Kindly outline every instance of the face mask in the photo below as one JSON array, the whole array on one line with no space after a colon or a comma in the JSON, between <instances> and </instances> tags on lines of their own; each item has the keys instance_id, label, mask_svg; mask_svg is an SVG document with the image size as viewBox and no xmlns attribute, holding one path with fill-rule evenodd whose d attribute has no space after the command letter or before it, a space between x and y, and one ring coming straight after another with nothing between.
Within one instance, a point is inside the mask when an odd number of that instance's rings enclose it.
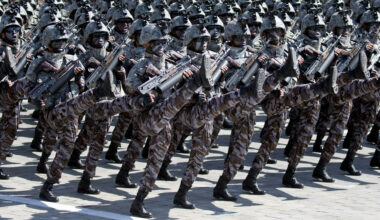
<instances>
[{"instance_id":1,"label":"face mask","mask_svg":"<svg viewBox=\"0 0 380 220\"><path fill-rule=\"evenodd\" d=\"M180 40L184 40L185 32L187 28L188 27L179 27L175 29L174 34L176 38Z\"/></svg>"},{"instance_id":2,"label":"face mask","mask_svg":"<svg viewBox=\"0 0 380 220\"><path fill-rule=\"evenodd\" d=\"M370 25L369 30L369 34L371 38L377 37L379 36L380 28L380 24L378 23L374 23Z\"/></svg>"},{"instance_id":3,"label":"face mask","mask_svg":"<svg viewBox=\"0 0 380 220\"><path fill-rule=\"evenodd\" d=\"M105 45L106 37L107 39L107 34L103 33L95 33L94 35L93 33L92 40L92 46L95 48L101 48Z\"/></svg>"},{"instance_id":4,"label":"face mask","mask_svg":"<svg viewBox=\"0 0 380 220\"><path fill-rule=\"evenodd\" d=\"M268 36L268 42L269 40L268 44L273 45L277 45L281 43L281 40L283 36L282 32L278 30L271 30L273 31L269 31Z\"/></svg>"},{"instance_id":5,"label":"face mask","mask_svg":"<svg viewBox=\"0 0 380 220\"><path fill-rule=\"evenodd\" d=\"M21 28L16 26L12 26L7 28L6 27L5 34L6 41L11 42L13 44L17 43L19 36L19 35Z\"/></svg>"},{"instance_id":6,"label":"face mask","mask_svg":"<svg viewBox=\"0 0 380 220\"><path fill-rule=\"evenodd\" d=\"M321 27L315 27L317 26L310 28L308 28L307 33L308 37L309 37L314 40L319 40L317 39L321 38L322 34L321 34L323 30L322 29Z\"/></svg>"},{"instance_id":7,"label":"face mask","mask_svg":"<svg viewBox=\"0 0 380 220\"><path fill-rule=\"evenodd\" d=\"M131 22L128 22L127 19L122 19L118 20L115 24L115 29L119 32L124 34L127 33L128 29L130 28Z\"/></svg>"},{"instance_id":8,"label":"face mask","mask_svg":"<svg viewBox=\"0 0 380 220\"><path fill-rule=\"evenodd\" d=\"M161 32L163 35L167 35L168 33L169 22L165 20L159 20L161 21L157 21L156 23L159 28L160 28Z\"/></svg>"},{"instance_id":9,"label":"face mask","mask_svg":"<svg viewBox=\"0 0 380 220\"><path fill-rule=\"evenodd\" d=\"M208 40L210 39L206 38L197 38L195 41L195 43L194 48L196 52L198 52L202 53L206 51L207 50Z\"/></svg>"},{"instance_id":10,"label":"face mask","mask_svg":"<svg viewBox=\"0 0 380 220\"><path fill-rule=\"evenodd\" d=\"M256 36L259 32L260 28L260 25L249 25L250 33L251 33L251 37L252 39L256 37Z\"/></svg>"},{"instance_id":11,"label":"face mask","mask_svg":"<svg viewBox=\"0 0 380 220\"><path fill-rule=\"evenodd\" d=\"M52 41L50 45L53 51L54 52L58 53L63 52L67 44L67 40L55 40L53 41Z\"/></svg>"},{"instance_id":12,"label":"face mask","mask_svg":"<svg viewBox=\"0 0 380 220\"><path fill-rule=\"evenodd\" d=\"M220 28L216 26L212 26L208 28L207 28L211 36L211 39L216 40L220 38L221 38L222 32Z\"/></svg>"},{"instance_id":13,"label":"face mask","mask_svg":"<svg viewBox=\"0 0 380 220\"><path fill-rule=\"evenodd\" d=\"M150 45L150 51L154 54L161 57L162 56L164 55L164 50L166 41L160 40L157 40L153 41Z\"/></svg>"},{"instance_id":14,"label":"face mask","mask_svg":"<svg viewBox=\"0 0 380 220\"><path fill-rule=\"evenodd\" d=\"M350 27L339 27L338 29L337 27L337 32L338 36L346 37L349 36L352 30L352 28Z\"/></svg>"}]
</instances>

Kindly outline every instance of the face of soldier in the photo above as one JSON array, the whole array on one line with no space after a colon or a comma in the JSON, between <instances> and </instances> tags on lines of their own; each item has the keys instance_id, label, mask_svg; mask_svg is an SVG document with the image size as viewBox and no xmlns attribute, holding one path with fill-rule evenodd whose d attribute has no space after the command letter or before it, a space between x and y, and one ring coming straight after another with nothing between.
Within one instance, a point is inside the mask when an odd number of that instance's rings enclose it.
<instances>
[{"instance_id":1,"label":"face of soldier","mask_svg":"<svg viewBox=\"0 0 380 220\"><path fill-rule=\"evenodd\" d=\"M166 44L166 40L153 40L152 42L151 40L149 47L147 49L148 52L156 55L160 57L164 55L164 49Z\"/></svg>"},{"instance_id":2,"label":"face of soldier","mask_svg":"<svg viewBox=\"0 0 380 220\"><path fill-rule=\"evenodd\" d=\"M163 35L167 35L168 33L169 21L165 20L158 20L156 23L157 25L160 29Z\"/></svg>"},{"instance_id":3,"label":"face of soldier","mask_svg":"<svg viewBox=\"0 0 380 220\"><path fill-rule=\"evenodd\" d=\"M214 40L220 39L222 36L222 28L219 26L208 26L207 29L211 36L211 39Z\"/></svg>"},{"instance_id":4,"label":"face of soldier","mask_svg":"<svg viewBox=\"0 0 380 220\"><path fill-rule=\"evenodd\" d=\"M232 37L232 41L231 42L232 46L237 47L243 47L247 45L247 39L250 37L246 35L236 35Z\"/></svg>"},{"instance_id":5,"label":"face of soldier","mask_svg":"<svg viewBox=\"0 0 380 220\"><path fill-rule=\"evenodd\" d=\"M350 34L352 30L352 28L350 27L338 27L337 29L336 27L336 32L337 36L348 37Z\"/></svg>"},{"instance_id":6,"label":"face of soldier","mask_svg":"<svg viewBox=\"0 0 380 220\"><path fill-rule=\"evenodd\" d=\"M221 19L224 25L226 25L233 20L234 16L235 15L225 14L224 15L220 15L220 19Z\"/></svg>"},{"instance_id":7,"label":"face of soldier","mask_svg":"<svg viewBox=\"0 0 380 220\"><path fill-rule=\"evenodd\" d=\"M17 39L18 40L21 28L17 26L13 26L6 28L5 33L5 40L13 44L17 43Z\"/></svg>"},{"instance_id":8,"label":"face of soldier","mask_svg":"<svg viewBox=\"0 0 380 220\"><path fill-rule=\"evenodd\" d=\"M102 32L97 32L99 33L94 33L92 36L91 42L93 47L96 48L101 48L105 45L105 41L106 41L108 35L107 34Z\"/></svg>"},{"instance_id":9,"label":"face of soldier","mask_svg":"<svg viewBox=\"0 0 380 220\"><path fill-rule=\"evenodd\" d=\"M282 40L284 36L284 31L281 29L273 29L266 32L266 36L268 43L269 44L275 46L280 46Z\"/></svg>"},{"instance_id":10,"label":"face of soldier","mask_svg":"<svg viewBox=\"0 0 380 220\"><path fill-rule=\"evenodd\" d=\"M187 28L186 26L181 26L183 27L179 27L175 28L173 35L174 33L174 37L175 37L180 40L184 40L185 32Z\"/></svg>"},{"instance_id":11,"label":"face of soldier","mask_svg":"<svg viewBox=\"0 0 380 220\"><path fill-rule=\"evenodd\" d=\"M127 32L129 29L132 22L130 19L119 19L119 20L115 22L115 27L116 31L120 32L118 33L123 33L123 34L127 33Z\"/></svg>"},{"instance_id":12,"label":"face of soldier","mask_svg":"<svg viewBox=\"0 0 380 220\"><path fill-rule=\"evenodd\" d=\"M61 39L63 40L55 40L50 43L50 46L52 50L52 52L58 53L63 52L67 45L67 40L65 39Z\"/></svg>"},{"instance_id":13,"label":"face of soldier","mask_svg":"<svg viewBox=\"0 0 380 220\"><path fill-rule=\"evenodd\" d=\"M190 20L193 25L202 24L204 21L204 16L195 16L191 18L190 19Z\"/></svg>"},{"instance_id":14,"label":"face of soldier","mask_svg":"<svg viewBox=\"0 0 380 220\"><path fill-rule=\"evenodd\" d=\"M194 45L193 49L195 52L202 53L206 51L207 49L208 43L210 39L211 38L205 37L200 37L202 38L198 38L194 40Z\"/></svg>"},{"instance_id":15,"label":"face of soldier","mask_svg":"<svg viewBox=\"0 0 380 220\"><path fill-rule=\"evenodd\" d=\"M307 29L306 34L309 37L314 40L317 40L321 38L322 34L322 33L324 30L324 28L320 26L313 26L315 27L311 27Z\"/></svg>"},{"instance_id":16,"label":"face of soldier","mask_svg":"<svg viewBox=\"0 0 380 220\"><path fill-rule=\"evenodd\" d=\"M251 35L251 38L255 38L256 36L259 32L261 25L259 24L250 24L249 27Z\"/></svg>"},{"instance_id":17,"label":"face of soldier","mask_svg":"<svg viewBox=\"0 0 380 220\"><path fill-rule=\"evenodd\" d=\"M371 38L377 38L379 37L380 29L380 24L378 23L371 23L369 26L369 34Z\"/></svg>"}]
</instances>

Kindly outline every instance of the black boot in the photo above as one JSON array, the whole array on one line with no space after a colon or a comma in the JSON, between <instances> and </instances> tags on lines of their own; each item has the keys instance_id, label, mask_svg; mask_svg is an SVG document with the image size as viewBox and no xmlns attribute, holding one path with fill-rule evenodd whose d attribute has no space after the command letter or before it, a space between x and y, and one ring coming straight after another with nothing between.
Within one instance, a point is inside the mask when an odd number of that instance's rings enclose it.
<instances>
[{"instance_id":1,"label":"black boot","mask_svg":"<svg viewBox=\"0 0 380 220\"><path fill-rule=\"evenodd\" d=\"M219 179L216 186L215 187L213 191L213 196L218 199L222 199L226 201L236 201L237 199L237 198L233 196L228 192L227 188L227 184L228 184L230 180L226 177L223 174Z\"/></svg>"},{"instance_id":2,"label":"black boot","mask_svg":"<svg viewBox=\"0 0 380 220\"><path fill-rule=\"evenodd\" d=\"M205 168L204 167L202 163L200 170L199 171L199 175L205 175L209 174L209 170Z\"/></svg>"},{"instance_id":3,"label":"black boot","mask_svg":"<svg viewBox=\"0 0 380 220\"><path fill-rule=\"evenodd\" d=\"M171 181L176 181L177 179L176 177L172 175L168 169L168 165L170 164L170 161L164 160L163 162L157 178L158 180Z\"/></svg>"},{"instance_id":4,"label":"black boot","mask_svg":"<svg viewBox=\"0 0 380 220\"><path fill-rule=\"evenodd\" d=\"M218 149L219 148L219 144L212 144L211 147L213 149Z\"/></svg>"},{"instance_id":5,"label":"black boot","mask_svg":"<svg viewBox=\"0 0 380 220\"><path fill-rule=\"evenodd\" d=\"M8 174L4 173L4 172L0 167L0 178L1 180L5 180L9 179L10 176Z\"/></svg>"},{"instance_id":6,"label":"black boot","mask_svg":"<svg viewBox=\"0 0 380 220\"><path fill-rule=\"evenodd\" d=\"M329 176L326 170L326 165L327 167L328 161L326 159L322 158L320 158L319 162L313 172L312 176L315 178L324 182L334 182L335 180Z\"/></svg>"},{"instance_id":7,"label":"black boot","mask_svg":"<svg viewBox=\"0 0 380 220\"><path fill-rule=\"evenodd\" d=\"M242 170L244 170L244 165L242 163L239 168L240 172Z\"/></svg>"},{"instance_id":8,"label":"black boot","mask_svg":"<svg viewBox=\"0 0 380 220\"><path fill-rule=\"evenodd\" d=\"M84 169L85 165L81 162L80 157L81 152L77 149L74 149L70 158L69 163L68 161L68 166L72 169Z\"/></svg>"},{"instance_id":9,"label":"black boot","mask_svg":"<svg viewBox=\"0 0 380 220\"><path fill-rule=\"evenodd\" d=\"M379 132L379 128L378 126L374 124L369 135L367 136L367 140L368 142L376 144L378 140Z\"/></svg>"},{"instance_id":10,"label":"black boot","mask_svg":"<svg viewBox=\"0 0 380 220\"><path fill-rule=\"evenodd\" d=\"M151 137L148 137L146 141L145 145L142 151L142 157L145 159L147 159L149 155L150 138Z\"/></svg>"},{"instance_id":11,"label":"black boot","mask_svg":"<svg viewBox=\"0 0 380 220\"><path fill-rule=\"evenodd\" d=\"M180 187L178 191L175 195L173 202L174 204L186 209L195 209L195 206L191 203L189 202L187 197L187 193L190 189L191 188L187 186L182 183L181 183Z\"/></svg>"},{"instance_id":12,"label":"black boot","mask_svg":"<svg viewBox=\"0 0 380 220\"><path fill-rule=\"evenodd\" d=\"M379 150L375 150L374 156L373 157L370 162L370 166L372 167L376 167L380 168L380 152Z\"/></svg>"},{"instance_id":13,"label":"black boot","mask_svg":"<svg viewBox=\"0 0 380 220\"><path fill-rule=\"evenodd\" d=\"M182 135L181 139L177 147L177 151L179 151L181 153L190 153L190 150L186 147L185 143L184 143L187 136L188 135Z\"/></svg>"},{"instance_id":14,"label":"black boot","mask_svg":"<svg viewBox=\"0 0 380 220\"><path fill-rule=\"evenodd\" d=\"M42 152L42 145L41 147L42 139L42 135L44 134L40 134L41 132L36 130L35 133L34 137L31 143L30 147L35 150L39 152Z\"/></svg>"},{"instance_id":15,"label":"black boot","mask_svg":"<svg viewBox=\"0 0 380 220\"><path fill-rule=\"evenodd\" d=\"M90 176L86 171L84 171L80 182L78 186L77 191L78 193L87 194L99 194L100 192L100 190L92 187L91 185Z\"/></svg>"},{"instance_id":16,"label":"black boot","mask_svg":"<svg viewBox=\"0 0 380 220\"><path fill-rule=\"evenodd\" d=\"M225 118L223 122L223 128L226 129L231 129L233 126L233 122L227 118Z\"/></svg>"},{"instance_id":17,"label":"black boot","mask_svg":"<svg viewBox=\"0 0 380 220\"><path fill-rule=\"evenodd\" d=\"M121 170L120 168L119 172L116 177L116 181L115 181L117 185L127 188L137 188L137 184L133 183L130 179L129 177L129 173L130 169L124 165L122 165Z\"/></svg>"},{"instance_id":18,"label":"black boot","mask_svg":"<svg viewBox=\"0 0 380 220\"><path fill-rule=\"evenodd\" d=\"M128 128L125 134L125 138L127 139L131 139L132 138L133 124L131 123Z\"/></svg>"},{"instance_id":19,"label":"black boot","mask_svg":"<svg viewBox=\"0 0 380 220\"><path fill-rule=\"evenodd\" d=\"M356 170L355 166L353 164L354 159L356 154L356 152L352 150L349 150L347 153L346 157L339 168L343 171L347 171L350 175L359 176L361 175L361 171Z\"/></svg>"},{"instance_id":20,"label":"black boot","mask_svg":"<svg viewBox=\"0 0 380 220\"><path fill-rule=\"evenodd\" d=\"M48 168L47 164L46 164L50 155L50 153L47 153L43 152L40 158L40 160L37 167L37 173L42 173L46 174L48 170Z\"/></svg>"},{"instance_id":21,"label":"black boot","mask_svg":"<svg viewBox=\"0 0 380 220\"><path fill-rule=\"evenodd\" d=\"M325 134L323 134L320 132L318 132L317 135L317 137L314 143L313 148L313 152L322 152L322 148L321 146L324 135Z\"/></svg>"},{"instance_id":22,"label":"black boot","mask_svg":"<svg viewBox=\"0 0 380 220\"><path fill-rule=\"evenodd\" d=\"M39 197L42 201L43 200L51 202L58 202L59 200L53 193L52 191L53 185L54 184L47 181L46 180L42 187L40 191Z\"/></svg>"},{"instance_id":23,"label":"black boot","mask_svg":"<svg viewBox=\"0 0 380 220\"><path fill-rule=\"evenodd\" d=\"M352 129L348 128L348 131L343 143L342 148L345 149L349 149L351 140L352 140Z\"/></svg>"},{"instance_id":24,"label":"black boot","mask_svg":"<svg viewBox=\"0 0 380 220\"><path fill-rule=\"evenodd\" d=\"M139 190L134 201L133 202L130 209L130 213L134 216L136 216L144 218L151 218L153 217L152 214L147 211L144 206L144 200L147 195L148 195L148 191L147 191L140 189Z\"/></svg>"},{"instance_id":25,"label":"black boot","mask_svg":"<svg viewBox=\"0 0 380 220\"><path fill-rule=\"evenodd\" d=\"M122 163L122 161L117 152L117 150L119 146L119 145L112 142L111 143L105 157L108 161L109 160L116 162L114 163L120 163L118 164Z\"/></svg>"},{"instance_id":26,"label":"black boot","mask_svg":"<svg viewBox=\"0 0 380 220\"><path fill-rule=\"evenodd\" d=\"M284 150L284 155L285 157L289 157L289 155L294 146L294 141L292 137L290 137L288 142Z\"/></svg>"},{"instance_id":27,"label":"black boot","mask_svg":"<svg viewBox=\"0 0 380 220\"><path fill-rule=\"evenodd\" d=\"M267 163L268 164L276 164L277 162L277 160L273 159L270 157L269 156Z\"/></svg>"},{"instance_id":28,"label":"black boot","mask_svg":"<svg viewBox=\"0 0 380 220\"><path fill-rule=\"evenodd\" d=\"M251 168L246 178L243 182L242 186L243 190L249 191L256 195L265 195L265 191L259 189L257 182L257 177L260 172L260 171L253 168Z\"/></svg>"},{"instance_id":29,"label":"black boot","mask_svg":"<svg viewBox=\"0 0 380 220\"><path fill-rule=\"evenodd\" d=\"M288 166L288 167L285 174L284 174L282 182L283 184L284 185L291 188L296 188L300 189L304 188L303 184L299 183L295 177L295 172L296 168L294 167Z\"/></svg>"}]
</instances>

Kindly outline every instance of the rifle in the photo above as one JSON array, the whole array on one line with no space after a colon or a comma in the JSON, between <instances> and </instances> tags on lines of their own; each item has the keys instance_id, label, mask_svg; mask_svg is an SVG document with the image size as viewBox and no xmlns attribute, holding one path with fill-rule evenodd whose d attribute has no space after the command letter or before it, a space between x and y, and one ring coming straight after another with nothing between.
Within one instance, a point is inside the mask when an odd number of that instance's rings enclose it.
<instances>
[{"instance_id":1,"label":"rifle","mask_svg":"<svg viewBox=\"0 0 380 220\"><path fill-rule=\"evenodd\" d=\"M334 50L341 37L342 36L339 36L336 41L328 46L328 47L322 54L318 55L317 59L312 63L309 67L304 74L304 75L308 80L312 80L316 74L322 75L324 73L331 63L335 58L335 54Z\"/></svg>"},{"instance_id":2,"label":"rifle","mask_svg":"<svg viewBox=\"0 0 380 220\"><path fill-rule=\"evenodd\" d=\"M91 88L95 85L98 80L100 80L104 81L108 71L112 71L112 69L116 66L119 61L119 58L124 52L122 45L124 45L125 41L121 44L116 46L108 56L102 61L101 65L97 67L93 73L87 78L85 84L87 88Z\"/></svg>"},{"instance_id":3,"label":"rifle","mask_svg":"<svg viewBox=\"0 0 380 220\"><path fill-rule=\"evenodd\" d=\"M187 56L181 60L177 65L167 70L162 74L151 78L147 81L139 86L138 85L138 89L141 94L145 94L150 91L156 88L160 91L162 92L166 91L176 84L177 83L181 81L183 72L189 69L190 69L192 61L196 58L191 58Z\"/></svg>"},{"instance_id":4,"label":"rifle","mask_svg":"<svg viewBox=\"0 0 380 220\"><path fill-rule=\"evenodd\" d=\"M52 94L54 93L63 87L65 83L72 79L75 75L74 73L74 69L77 64L80 60L81 59L77 59L77 60L69 62L68 64L59 70L55 77L49 77L48 79L34 87L28 94L28 95L32 100L37 98L43 94L45 93Z\"/></svg>"},{"instance_id":5,"label":"rifle","mask_svg":"<svg viewBox=\"0 0 380 220\"><path fill-rule=\"evenodd\" d=\"M347 67L352 66L357 66L354 64L357 64L359 60L359 56L358 56L360 51L367 45L367 42L363 41L359 43L358 42L357 46L353 47L351 51L351 56L345 60L346 61L340 63L337 65L338 73L340 73L344 71Z\"/></svg>"},{"instance_id":6,"label":"rifle","mask_svg":"<svg viewBox=\"0 0 380 220\"><path fill-rule=\"evenodd\" d=\"M227 65L228 64L228 60L226 60L227 57L230 50L230 47L221 54L215 58L212 70L213 74L212 76L213 82L214 85L217 81L218 82L222 75L221 69L222 67Z\"/></svg>"},{"instance_id":7,"label":"rifle","mask_svg":"<svg viewBox=\"0 0 380 220\"><path fill-rule=\"evenodd\" d=\"M227 80L224 88L228 91L232 91L234 89L241 83L245 85L249 83L253 75L256 73L260 66L260 62L256 59L259 57L258 54L252 54L251 56L247 58L245 62L241 65L240 69L236 72Z\"/></svg>"},{"instance_id":8,"label":"rifle","mask_svg":"<svg viewBox=\"0 0 380 220\"><path fill-rule=\"evenodd\" d=\"M39 33L37 26L36 26L26 34L27 40L22 46L19 51L15 56L17 61L16 63L17 63L14 67L15 72L17 76L17 78L20 78L24 76L25 74L24 67L26 63L28 54L34 54L35 50L35 48L33 46Z\"/></svg>"}]
</instances>

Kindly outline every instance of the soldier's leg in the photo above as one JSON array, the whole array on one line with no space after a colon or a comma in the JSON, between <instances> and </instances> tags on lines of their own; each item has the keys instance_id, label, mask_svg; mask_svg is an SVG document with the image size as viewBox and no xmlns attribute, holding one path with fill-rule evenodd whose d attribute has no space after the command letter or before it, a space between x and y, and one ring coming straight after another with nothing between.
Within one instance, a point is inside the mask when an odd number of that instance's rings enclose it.
<instances>
[{"instance_id":1,"label":"soldier's leg","mask_svg":"<svg viewBox=\"0 0 380 220\"><path fill-rule=\"evenodd\" d=\"M368 136L367 137L367 141L375 144L377 143L379 134L380 126L380 111L379 111L376 116L376 118L371 130Z\"/></svg>"},{"instance_id":2,"label":"soldier's leg","mask_svg":"<svg viewBox=\"0 0 380 220\"><path fill-rule=\"evenodd\" d=\"M182 178L180 187L174 198L174 204L178 205L181 207L189 209L195 209L194 205L190 203L187 199L187 193L192 186L202 166L204 158L208 153L209 148L211 140L212 130L212 121L209 121L199 128L194 130L193 129L193 134L192 145L193 145L183 178Z\"/></svg>"},{"instance_id":3,"label":"soldier's leg","mask_svg":"<svg viewBox=\"0 0 380 220\"><path fill-rule=\"evenodd\" d=\"M225 114L223 113L214 118L213 132L211 140L211 147L214 148L218 148L218 144L215 144L215 140L216 141L220 131L222 129L224 120L225 118Z\"/></svg>"},{"instance_id":4,"label":"soldier's leg","mask_svg":"<svg viewBox=\"0 0 380 220\"><path fill-rule=\"evenodd\" d=\"M351 175L360 176L361 172L357 170L353 164L354 159L357 152L361 147L364 138L368 130L369 125L374 121L376 113L376 102L365 102L361 107L361 111L355 112L357 114L350 116L354 119L352 129L353 127L352 139L350 143L348 151L345 158L340 167L341 170L346 171Z\"/></svg>"},{"instance_id":5,"label":"soldier's leg","mask_svg":"<svg viewBox=\"0 0 380 220\"><path fill-rule=\"evenodd\" d=\"M318 100L311 103L311 105L305 108L300 109L300 114L298 126L297 130L297 135L295 139L294 148L290 152L288 160L288 167L286 172L283 178L283 185L293 188L303 188L303 185L299 183L295 177L294 178L296 168L298 164L303 156L309 144L313 134L315 126L317 122L320 109L320 104Z\"/></svg>"},{"instance_id":6,"label":"soldier's leg","mask_svg":"<svg viewBox=\"0 0 380 220\"><path fill-rule=\"evenodd\" d=\"M124 136L128 129L128 128L132 121L133 115L131 112L123 112L119 114L119 115L117 123L113 131L111 138L111 143L108 150L106 154L106 159L111 160L112 160L118 163L122 161L121 160L118 155L117 152L117 147L118 149L121 145L122 140Z\"/></svg>"},{"instance_id":7,"label":"soldier's leg","mask_svg":"<svg viewBox=\"0 0 380 220\"><path fill-rule=\"evenodd\" d=\"M99 194L100 192L99 190L92 187L90 183L90 179L94 177L97 164L101 154L103 152L104 144L106 139L106 135L110 125L110 119L100 120L96 121L95 126L91 128L95 131L93 131L93 136L89 151L86 160L85 164L85 168L80 182L77 190L79 193L92 194Z\"/></svg>"},{"instance_id":8,"label":"soldier's leg","mask_svg":"<svg viewBox=\"0 0 380 220\"><path fill-rule=\"evenodd\" d=\"M129 171L133 168L134 168L135 161L136 161L144 145L145 141L147 137L145 133L139 129L139 126L134 120L133 125L134 129L133 131L133 135L123 159L123 163L121 168L120 169L115 181L117 185L122 186L128 188L135 188L138 186L134 183L132 183L129 177Z\"/></svg>"},{"instance_id":9,"label":"soldier's leg","mask_svg":"<svg viewBox=\"0 0 380 220\"><path fill-rule=\"evenodd\" d=\"M279 140L282 129L285 123L286 112L284 110L282 113L268 116L267 121L267 128L263 134L261 141L261 145L252 163L252 165L248 175L243 183L243 189L251 192L258 195L262 195L266 193L260 190L257 184L257 177L261 170L263 169L267 162L271 153L273 152L277 145Z\"/></svg>"},{"instance_id":10,"label":"soldier's leg","mask_svg":"<svg viewBox=\"0 0 380 220\"><path fill-rule=\"evenodd\" d=\"M42 144L43 134L44 130L40 121L39 119L35 129L34 136L32 142L30 146L31 148L36 150L38 151L42 151L41 144ZM41 114L41 110L37 110L38 112L38 114ZM40 117L39 115L37 116Z\"/></svg>"},{"instance_id":11,"label":"soldier's leg","mask_svg":"<svg viewBox=\"0 0 380 220\"><path fill-rule=\"evenodd\" d=\"M299 128L300 124L300 112L301 110L297 107L293 107L290 112L289 114L290 120L285 132L286 133L289 127L289 139L287 144L284 150L284 155L289 158L289 154L292 149L295 145L294 145L296 140L295 140L297 136L297 129Z\"/></svg>"},{"instance_id":12,"label":"soldier's leg","mask_svg":"<svg viewBox=\"0 0 380 220\"><path fill-rule=\"evenodd\" d=\"M322 141L324 137L330 123L329 105L329 104L326 98L325 98L321 100L321 106L318 120L316 126L316 128L317 136L313 146L313 152L322 152L322 146L321 148Z\"/></svg>"},{"instance_id":13,"label":"soldier's leg","mask_svg":"<svg viewBox=\"0 0 380 220\"><path fill-rule=\"evenodd\" d=\"M352 106L351 100L344 104L339 106L335 106L331 113L331 124L330 128L329 135L326 141L320 157L320 159L316 167L313 172L313 177L321 180L325 182L334 182L334 179L329 176L326 170L326 167L329 162L334 154L343 135L344 130L349 117Z\"/></svg>"},{"instance_id":14,"label":"soldier's leg","mask_svg":"<svg viewBox=\"0 0 380 220\"><path fill-rule=\"evenodd\" d=\"M7 155L10 151L10 148L16 136L18 123L18 105L14 105L13 108L5 109L3 109L2 116L0 123L1 124L0 133L1 131L0 137L1 135L0 142L0 164L4 161L6 160ZM9 175L8 175L4 173L0 167L0 179L9 179Z\"/></svg>"},{"instance_id":15,"label":"soldier's leg","mask_svg":"<svg viewBox=\"0 0 380 220\"><path fill-rule=\"evenodd\" d=\"M52 152L57 142L57 139L58 135L55 129L50 128L46 123L41 123L41 124L44 129L44 137L43 142L42 153L39 162L37 166L37 173L47 173L48 169L47 163L48 159Z\"/></svg>"}]
</instances>

